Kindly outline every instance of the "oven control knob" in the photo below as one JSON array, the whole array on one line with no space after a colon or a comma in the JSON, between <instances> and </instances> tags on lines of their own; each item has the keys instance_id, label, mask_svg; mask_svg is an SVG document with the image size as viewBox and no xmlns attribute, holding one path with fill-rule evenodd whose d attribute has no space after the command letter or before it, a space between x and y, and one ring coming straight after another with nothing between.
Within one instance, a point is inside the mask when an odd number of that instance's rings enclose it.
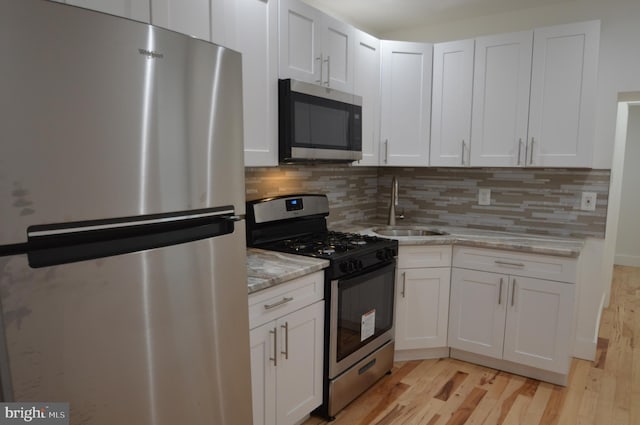
<instances>
[{"instance_id":1,"label":"oven control knob","mask_svg":"<svg viewBox=\"0 0 640 425\"><path fill-rule=\"evenodd\" d=\"M362 270L364 266L362 261L361 260L357 260L355 263L355 267L358 271Z\"/></svg>"},{"instance_id":2,"label":"oven control knob","mask_svg":"<svg viewBox=\"0 0 640 425\"><path fill-rule=\"evenodd\" d=\"M390 260L394 258L394 251L392 248L389 248L385 249L385 256L387 260Z\"/></svg>"},{"instance_id":3,"label":"oven control knob","mask_svg":"<svg viewBox=\"0 0 640 425\"><path fill-rule=\"evenodd\" d=\"M385 252L386 251L380 250L376 252L376 258L381 261L386 259Z\"/></svg>"},{"instance_id":4,"label":"oven control knob","mask_svg":"<svg viewBox=\"0 0 640 425\"><path fill-rule=\"evenodd\" d=\"M343 262L339 264L339 267L340 271L344 273L348 273L349 271L349 265L347 262Z\"/></svg>"}]
</instances>

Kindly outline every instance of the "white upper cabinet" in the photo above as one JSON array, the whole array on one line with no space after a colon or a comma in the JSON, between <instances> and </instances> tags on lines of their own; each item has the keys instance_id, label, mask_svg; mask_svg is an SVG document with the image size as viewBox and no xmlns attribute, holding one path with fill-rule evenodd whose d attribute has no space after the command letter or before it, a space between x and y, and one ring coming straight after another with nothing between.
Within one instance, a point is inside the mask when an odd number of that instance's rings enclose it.
<instances>
[{"instance_id":1,"label":"white upper cabinet","mask_svg":"<svg viewBox=\"0 0 640 425\"><path fill-rule=\"evenodd\" d=\"M595 106L600 25L599 20L538 29L534 30L534 40L529 121L529 133L527 166L549 166L588 167L592 166L592 154L594 134Z\"/></svg>"},{"instance_id":2,"label":"white upper cabinet","mask_svg":"<svg viewBox=\"0 0 640 425\"><path fill-rule=\"evenodd\" d=\"M279 73L281 78L290 78L316 84L351 93L353 89L353 84L354 29L347 24L334 19L311 7L297 0L279 0L279 52L280 66Z\"/></svg>"},{"instance_id":3,"label":"white upper cabinet","mask_svg":"<svg viewBox=\"0 0 640 425\"><path fill-rule=\"evenodd\" d=\"M521 32L477 38L475 48L475 63L474 72L471 144L471 166L499 166L510 167L523 166L525 159L525 145L527 138L533 35L532 31Z\"/></svg>"},{"instance_id":4,"label":"white upper cabinet","mask_svg":"<svg viewBox=\"0 0 640 425\"><path fill-rule=\"evenodd\" d=\"M151 0L151 24L189 35L205 40L211 41L210 17L212 3L208 0Z\"/></svg>"},{"instance_id":5,"label":"white upper cabinet","mask_svg":"<svg viewBox=\"0 0 640 425\"><path fill-rule=\"evenodd\" d=\"M150 22L150 0L68 0L64 1L59 1L59 2L94 10L110 14L148 23Z\"/></svg>"},{"instance_id":6,"label":"white upper cabinet","mask_svg":"<svg viewBox=\"0 0 640 425\"><path fill-rule=\"evenodd\" d=\"M469 149L471 129L471 116L474 51L474 40L457 41L435 44L433 54L433 82L431 136L430 151L430 166L469 166Z\"/></svg>"},{"instance_id":7,"label":"white upper cabinet","mask_svg":"<svg viewBox=\"0 0 640 425\"><path fill-rule=\"evenodd\" d=\"M278 46L277 29L277 0L226 0L235 7L233 32L230 38L230 46L242 53L243 71L243 89L245 166L276 166L278 162L278 71L277 50Z\"/></svg>"},{"instance_id":8,"label":"white upper cabinet","mask_svg":"<svg viewBox=\"0 0 640 425\"><path fill-rule=\"evenodd\" d=\"M380 67L381 61L380 40L360 30L356 30L355 35L354 93L362 98L362 160L353 164L362 165L371 165L375 166L379 165L380 117Z\"/></svg>"},{"instance_id":9,"label":"white upper cabinet","mask_svg":"<svg viewBox=\"0 0 640 425\"><path fill-rule=\"evenodd\" d=\"M380 159L381 165L400 166L427 166L429 157L429 136L431 108L431 86L433 45L424 43L389 41L381 41L382 60L381 103L381 139L383 143Z\"/></svg>"}]
</instances>

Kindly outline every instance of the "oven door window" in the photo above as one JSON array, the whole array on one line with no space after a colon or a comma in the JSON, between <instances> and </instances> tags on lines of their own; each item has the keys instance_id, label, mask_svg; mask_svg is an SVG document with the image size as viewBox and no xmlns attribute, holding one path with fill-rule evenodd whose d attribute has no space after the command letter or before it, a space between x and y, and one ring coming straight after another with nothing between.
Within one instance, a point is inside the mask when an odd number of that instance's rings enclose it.
<instances>
[{"instance_id":1,"label":"oven door window","mask_svg":"<svg viewBox=\"0 0 640 425\"><path fill-rule=\"evenodd\" d=\"M372 272L368 272L362 275L349 279L339 281L338 286L337 339L337 361L341 360L380 335L393 327L394 307L394 293L395 265L391 264Z\"/></svg>"}]
</instances>

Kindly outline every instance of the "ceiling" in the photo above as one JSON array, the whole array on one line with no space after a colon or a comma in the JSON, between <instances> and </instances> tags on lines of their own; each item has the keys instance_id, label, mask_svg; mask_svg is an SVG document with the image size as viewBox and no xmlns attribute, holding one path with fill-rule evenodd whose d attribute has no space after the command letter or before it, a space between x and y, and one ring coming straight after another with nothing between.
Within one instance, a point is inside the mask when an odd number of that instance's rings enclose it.
<instances>
[{"instance_id":1,"label":"ceiling","mask_svg":"<svg viewBox=\"0 0 640 425\"><path fill-rule=\"evenodd\" d=\"M423 26L431 24L441 24L448 21L462 20L478 16L489 15L572 1L573 0L304 0L309 4L334 16L342 18L357 27L378 36L404 29Z\"/></svg>"}]
</instances>

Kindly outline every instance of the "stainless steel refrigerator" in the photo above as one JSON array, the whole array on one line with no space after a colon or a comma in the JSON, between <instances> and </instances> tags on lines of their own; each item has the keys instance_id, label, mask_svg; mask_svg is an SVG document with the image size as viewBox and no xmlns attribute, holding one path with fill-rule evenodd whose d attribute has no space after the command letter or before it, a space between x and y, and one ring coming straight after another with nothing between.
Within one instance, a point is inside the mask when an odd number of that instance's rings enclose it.
<instances>
[{"instance_id":1,"label":"stainless steel refrigerator","mask_svg":"<svg viewBox=\"0 0 640 425\"><path fill-rule=\"evenodd\" d=\"M241 65L240 53L153 26L61 4L39 0L0 0L0 295L1 301L0 376L4 401L70 402L70 424L192 424L243 425L252 423L245 253Z\"/></svg>"}]
</instances>

